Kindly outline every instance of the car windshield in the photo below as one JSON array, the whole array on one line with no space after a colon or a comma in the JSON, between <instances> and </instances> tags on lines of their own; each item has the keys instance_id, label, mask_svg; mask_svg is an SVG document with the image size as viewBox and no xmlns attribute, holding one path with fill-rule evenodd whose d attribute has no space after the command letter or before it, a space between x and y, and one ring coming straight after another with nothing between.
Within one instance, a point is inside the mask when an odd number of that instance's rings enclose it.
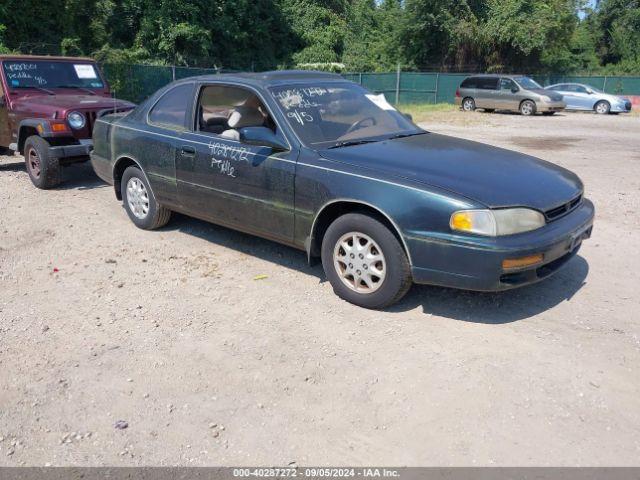
<instances>
[{"instance_id":1,"label":"car windshield","mask_svg":"<svg viewBox=\"0 0 640 480\"><path fill-rule=\"evenodd\" d=\"M536 82L536 81L528 77L516 77L515 80L519 85L525 89L542 89L542 86Z\"/></svg>"},{"instance_id":2,"label":"car windshield","mask_svg":"<svg viewBox=\"0 0 640 480\"><path fill-rule=\"evenodd\" d=\"M41 89L56 88L89 88L99 89L104 88L104 84L95 65L88 63L79 63L43 60L30 61L4 61L2 64L7 83L10 88L37 88Z\"/></svg>"},{"instance_id":3,"label":"car windshield","mask_svg":"<svg viewBox=\"0 0 640 480\"><path fill-rule=\"evenodd\" d=\"M272 88L271 92L289 123L301 141L308 146L315 148L333 148L403 136L425 133L387 102L384 95L376 95L358 85L346 82L327 84L311 84L277 87Z\"/></svg>"}]
</instances>

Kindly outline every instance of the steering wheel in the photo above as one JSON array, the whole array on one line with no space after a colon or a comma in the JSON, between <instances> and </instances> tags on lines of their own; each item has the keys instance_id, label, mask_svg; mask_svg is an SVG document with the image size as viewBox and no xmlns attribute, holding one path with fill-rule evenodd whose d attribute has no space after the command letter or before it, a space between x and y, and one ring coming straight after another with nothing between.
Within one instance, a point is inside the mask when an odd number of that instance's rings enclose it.
<instances>
[{"instance_id":1,"label":"steering wheel","mask_svg":"<svg viewBox=\"0 0 640 480\"><path fill-rule=\"evenodd\" d=\"M343 135L347 135L360 128L362 128L366 125L362 125L369 120L372 124L367 126L372 126L377 124L376 118L369 116L356 121L351 125Z\"/></svg>"}]
</instances>

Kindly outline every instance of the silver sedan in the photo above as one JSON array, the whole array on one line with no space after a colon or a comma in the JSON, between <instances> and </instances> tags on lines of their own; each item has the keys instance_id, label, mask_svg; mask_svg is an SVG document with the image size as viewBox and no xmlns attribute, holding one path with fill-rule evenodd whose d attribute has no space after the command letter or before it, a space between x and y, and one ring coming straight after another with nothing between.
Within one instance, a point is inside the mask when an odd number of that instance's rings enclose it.
<instances>
[{"instance_id":1,"label":"silver sedan","mask_svg":"<svg viewBox=\"0 0 640 480\"><path fill-rule=\"evenodd\" d=\"M545 89L554 91L561 94L566 105L566 110L573 110L594 111L599 114L617 113L630 112L632 106L630 100L622 97L605 93L600 90L588 85L576 83L561 83L545 87Z\"/></svg>"}]
</instances>

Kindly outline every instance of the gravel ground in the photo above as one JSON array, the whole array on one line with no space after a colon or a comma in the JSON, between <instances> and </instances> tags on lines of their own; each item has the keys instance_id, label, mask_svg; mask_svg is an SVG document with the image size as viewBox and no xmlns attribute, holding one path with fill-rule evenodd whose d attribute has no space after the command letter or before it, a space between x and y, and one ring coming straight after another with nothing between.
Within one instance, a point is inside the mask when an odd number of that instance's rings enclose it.
<instances>
[{"instance_id":1,"label":"gravel ground","mask_svg":"<svg viewBox=\"0 0 640 480\"><path fill-rule=\"evenodd\" d=\"M0 465L286 465L293 461L300 465L639 465L640 453L640 329L639 301L640 117L579 114L526 118L515 115L453 112L435 114L423 125L432 131L478 140L540 156L578 172L598 210L593 237L560 273L540 284L501 294L472 293L433 287L414 287L404 301L385 312L366 311L336 298L319 267L307 267L305 253L179 215L160 232L136 230L109 188L96 178L88 164L67 168L65 185L51 192L32 188L20 157L0 157L0 442Z\"/></svg>"}]
</instances>

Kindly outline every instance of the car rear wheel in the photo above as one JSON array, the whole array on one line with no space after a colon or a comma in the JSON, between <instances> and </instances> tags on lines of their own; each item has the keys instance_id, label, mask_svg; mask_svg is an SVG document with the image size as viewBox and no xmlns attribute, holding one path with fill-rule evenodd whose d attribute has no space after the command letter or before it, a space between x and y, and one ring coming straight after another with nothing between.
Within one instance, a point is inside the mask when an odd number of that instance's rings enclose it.
<instances>
[{"instance_id":1,"label":"car rear wheel","mask_svg":"<svg viewBox=\"0 0 640 480\"><path fill-rule=\"evenodd\" d=\"M520 113L525 116L529 116L535 114L536 110L536 103L530 100L524 100L520 105Z\"/></svg>"},{"instance_id":2,"label":"car rear wheel","mask_svg":"<svg viewBox=\"0 0 640 480\"><path fill-rule=\"evenodd\" d=\"M474 111L476 108L474 99L470 97L467 97L463 99L462 104L462 109L465 111Z\"/></svg>"},{"instance_id":3,"label":"car rear wheel","mask_svg":"<svg viewBox=\"0 0 640 480\"><path fill-rule=\"evenodd\" d=\"M607 114L610 112L611 106L610 106L609 102L603 100L598 102L595 104L594 109L597 114Z\"/></svg>"},{"instance_id":4,"label":"car rear wheel","mask_svg":"<svg viewBox=\"0 0 640 480\"><path fill-rule=\"evenodd\" d=\"M27 138L24 147L24 156L27 171L32 182L37 188L44 189L49 189L55 187L60 183L61 169L58 158L53 157L50 153L49 148L49 143L38 135L34 135Z\"/></svg>"},{"instance_id":5,"label":"car rear wheel","mask_svg":"<svg viewBox=\"0 0 640 480\"><path fill-rule=\"evenodd\" d=\"M347 301L359 306L372 309L383 308L400 300L410 288L412 283L410 266L406 255L398 239L383 223L368 215L352 213L341 216L330 225L323 238L321 255L325 273L337 295Z\"/></svg>"},{"instance_id":6,"label":"car rear wheel","mask_svg":"<svg viewBox=\"0 0 640 480\"><path fill-rule=\"evenodd\" d=\"M170 210L158 204L144 174L138 167L130 166L124 171L121 182L121 189L124 208L132 222L138 227L142 229L150 230L159 228L167 224L170 218L171 214Z\"/></svg>"}]
</instances>

